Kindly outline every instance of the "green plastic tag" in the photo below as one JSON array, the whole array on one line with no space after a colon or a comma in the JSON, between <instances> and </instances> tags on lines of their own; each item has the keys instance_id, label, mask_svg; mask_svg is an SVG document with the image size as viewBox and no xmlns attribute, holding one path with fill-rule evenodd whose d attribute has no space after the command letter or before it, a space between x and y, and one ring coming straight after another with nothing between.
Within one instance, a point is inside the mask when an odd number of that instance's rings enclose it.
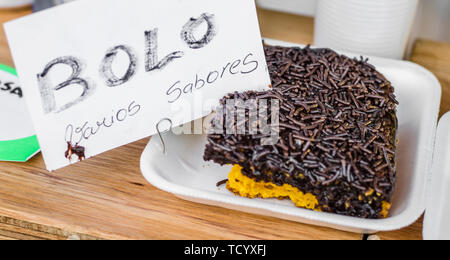
<instances>
[{"instance_id":1,"label":"green plastic tag","mask_svg":"<svg viewBox=\"0 0 450 260\"><path fill-rule=\"evenodd\" d=\"M0 160L5 161L21 162L25 162L38 153L40 149L37 138L36 136L33 136L25 138L16 140L8 141L0 141Z\"/></svg>"}]
</instances>

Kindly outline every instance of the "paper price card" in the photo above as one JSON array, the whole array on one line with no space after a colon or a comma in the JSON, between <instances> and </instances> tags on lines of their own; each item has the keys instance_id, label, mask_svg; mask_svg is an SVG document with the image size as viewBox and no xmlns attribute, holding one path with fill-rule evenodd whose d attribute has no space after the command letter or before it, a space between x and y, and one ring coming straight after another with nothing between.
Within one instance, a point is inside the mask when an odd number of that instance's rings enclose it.
<instances>
[{"instance_id":1,"label":"paper price card","mask_svg":"<svg viewBox=\"0 0 450 260\"><path fill-rule=\"evenodd\" d=\"M268 89L270 82L261 41L254 0L95 0L80 0L28 16L5 24L8 40L23 88L47 168L53 170L157 133L156 126L163 118L170 118L175 126L206 116L223 95L237 91ZM199 111L191 108L201 106Z\"/></svg>"}]
</instances>

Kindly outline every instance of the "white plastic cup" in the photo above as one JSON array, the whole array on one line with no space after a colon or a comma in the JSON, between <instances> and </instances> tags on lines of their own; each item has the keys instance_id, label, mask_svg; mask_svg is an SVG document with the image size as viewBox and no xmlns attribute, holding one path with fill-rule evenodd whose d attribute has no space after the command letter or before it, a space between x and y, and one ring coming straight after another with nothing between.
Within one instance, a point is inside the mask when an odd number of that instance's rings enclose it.
<instances>
[{"instance_id":1,"label":"white plastic cup","mask_svg":"<svg viewBox=\"0 0 450 260\"><path fill-rule=\"evenodd\" d=\"M315 25L315 45L322 47L326 47L358 53L396 59L403 59L416 13L418 4L418 0L318 0L318 4Z\"/></svg>"}]
</instances>

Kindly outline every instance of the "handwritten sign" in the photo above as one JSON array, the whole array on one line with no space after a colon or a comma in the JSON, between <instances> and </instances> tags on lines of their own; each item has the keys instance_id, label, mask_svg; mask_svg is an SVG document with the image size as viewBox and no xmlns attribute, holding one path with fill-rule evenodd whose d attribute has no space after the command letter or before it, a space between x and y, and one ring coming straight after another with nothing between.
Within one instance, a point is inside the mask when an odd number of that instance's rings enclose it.
<instances>
[{"instance_id":1,"label":"handwritten sign","mask_svg":"<svg viewBox=\"0 0 450 260\"><path fill-rule=\"evenodd\" d=\"M156 126L161 119L179 117L179 113L173 108L185 102L195 103L204 100L218 100L228 92L267 88L270 84L253 0L161 0L80 0L44 11L7 23L5 27L9 43L39 140L48 170L58 169L76 161L69 161L64 155L68 145L85 148L86 158L157 133ZM195 120L212 112L209 107L196 114L186 114L174 126Z\"/></svg>"}]
</instances>

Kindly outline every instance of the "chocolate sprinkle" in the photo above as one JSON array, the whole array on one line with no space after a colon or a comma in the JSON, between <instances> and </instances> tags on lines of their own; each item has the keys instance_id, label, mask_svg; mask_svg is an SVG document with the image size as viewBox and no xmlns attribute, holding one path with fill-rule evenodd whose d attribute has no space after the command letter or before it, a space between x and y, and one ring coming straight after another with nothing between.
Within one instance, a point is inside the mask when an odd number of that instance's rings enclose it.
<instances>
[{"instance_id":1,"label":"chocolate sprinkle","mask_svg":"<svg viewBox=\"0 0 450 260\"><path fill-rule=\"evenodd\" d=\"M262 135L215 134L209 136L205 151L204 160L211 160L222 165L229 164L240 164L243 168L243 174L257 181L271 182L278 185L289 184L305 192L310 192L317 197L322 211L364 218L382 218L383 201L390 203L396 179L395 158L397 123L396 110L397 102L390 82L363 58L353 59L336 53L329 49L292 48L265 46L266 57L272 81L272 89L264 92L233 93L220 100L223 106L228 99L242 100L268 98L276 98L280 105L280 138L277 144L272 146L261 145ZM216 121L212 120L213 127Z\"/></svg>"},{"instance_id":2,"label":"chocolate sprinkle","mask_svg":"<svg viewBox=\"0 0 450 260\"><path fill-rule=\"evenodd\" d=\"M219 187L227 183L228 181L228 179L223 179L225 180L220 181L215 185L218 187Z\"/></svg>"}]
</instances>

